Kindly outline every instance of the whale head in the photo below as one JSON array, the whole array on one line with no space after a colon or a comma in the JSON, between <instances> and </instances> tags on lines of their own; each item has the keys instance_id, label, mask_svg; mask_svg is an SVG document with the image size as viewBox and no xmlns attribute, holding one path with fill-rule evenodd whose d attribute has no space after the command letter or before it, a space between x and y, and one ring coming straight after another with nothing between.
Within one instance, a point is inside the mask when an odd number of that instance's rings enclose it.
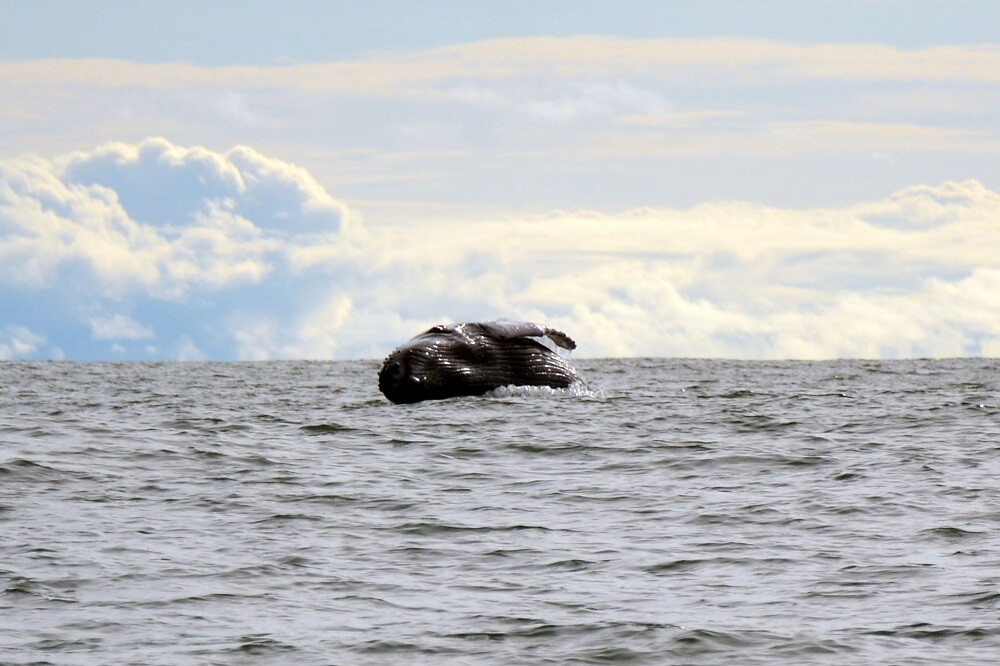
<instances>
[{"instance_id":1,"label":"whale head","mask_svg":"<svg viewBox=\"0 0 1000 666\"><path fill-rule=\"evenodd\" d=\"M436 326L393 351L387 356L379 373L378 388L392 402L402 404L437 398L450 397L456 394L451 379L454 374L463 372L473 354L468 339L452 327Z\"/></svg>"}]
</instances>

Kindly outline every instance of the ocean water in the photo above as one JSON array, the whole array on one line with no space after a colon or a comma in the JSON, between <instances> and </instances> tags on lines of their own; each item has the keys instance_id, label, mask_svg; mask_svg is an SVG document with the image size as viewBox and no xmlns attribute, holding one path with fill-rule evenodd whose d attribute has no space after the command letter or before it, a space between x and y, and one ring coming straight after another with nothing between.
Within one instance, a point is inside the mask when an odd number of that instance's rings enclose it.
<instances>
[{"instance_id":1,"label":"ocean water","mask_svg":"<svg viewBox=\"0 0 1000 666\"><path fill-rule=\"evenodd\" d=\"M478 664L669 663L699 664L994 663L1000 647L1000 361L976 360L786 363L682 360L575 361L588 387L572 390L502 390L493 395L403 406L390 405L376 390L376 362L176 363L0 363L0 664Z\"/></svg>"}]
</instances>

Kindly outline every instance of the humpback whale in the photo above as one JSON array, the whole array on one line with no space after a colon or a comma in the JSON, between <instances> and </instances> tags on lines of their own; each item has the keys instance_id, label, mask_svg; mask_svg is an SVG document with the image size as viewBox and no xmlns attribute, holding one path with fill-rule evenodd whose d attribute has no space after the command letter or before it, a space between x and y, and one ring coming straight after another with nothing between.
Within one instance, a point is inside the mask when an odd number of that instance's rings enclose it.
<instances>
[{"instance_id":1,"label":"humpback whale","mask_svg":"<svg viewBox=\"0 0 1000 666\"><path fill-rule=\"evenodd\" d=\"M434 326L397 348L386 357L378 377L379 390L392 402L400 404L462 396L479 395L503 386L545 386L563 389L579 379L577 374L564 358L537 339L546 337L557 346L569 350L576 348L576 343L564 332L532 322L498 320Z\"/></svg>"}]
</instances>

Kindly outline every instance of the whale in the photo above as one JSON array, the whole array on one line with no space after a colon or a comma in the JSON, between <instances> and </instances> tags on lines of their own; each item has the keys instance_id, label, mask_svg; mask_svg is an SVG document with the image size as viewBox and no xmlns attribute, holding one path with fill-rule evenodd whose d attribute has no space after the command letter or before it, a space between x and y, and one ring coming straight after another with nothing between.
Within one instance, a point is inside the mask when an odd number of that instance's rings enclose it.
<instances>
[{"instance_id":1,"label":"whale","mask_svg":"<svg viewBox=\"0 0 1000 666\"><path fill-rule=\"evenodd\" d=\"M545 386L565 389L580 378L562 355L542 342L545 338L557 347L568 350L576 349L576 342L563 332L538 323L522 321L495 320L491 321L436 325L393 350L385 359L378 376L378 386L383 395L393 403L404 404L482 394L504 386Z\"/></svg>"}]
</instances>

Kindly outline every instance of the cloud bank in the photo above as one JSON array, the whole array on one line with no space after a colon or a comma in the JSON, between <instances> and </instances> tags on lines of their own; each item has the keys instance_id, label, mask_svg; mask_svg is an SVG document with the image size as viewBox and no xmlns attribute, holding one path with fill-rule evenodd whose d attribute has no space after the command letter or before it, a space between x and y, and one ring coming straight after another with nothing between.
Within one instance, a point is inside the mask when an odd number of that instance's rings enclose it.
<instances>
[{"instance_id":1,"label":"cloud bank","mask_svg":"<svg viewBox=\"0 0 1000 666\"><path fill-rule=\"evenodd\" d=\"M684 209L640 209L611 213L578 211L472 219L456 215L431 219L413 215L367 225L303 169L243 145L221 153L153 137L133 144L113 143L48 159L28 157L0 161L0 358L200 359L375 358L433 323L505 316L541 320L568 330L579 341L579 355L780 358L1000 356L1000 196L975 180L909 187L878 200L834 208L792 209L745 203L707 203Z\"/></svg>"},{"instance_id":2,"label":"cloud bank","mask_svg":"<svg viewBox=\"0 0 1000 666\"><path fill-rule=\"evenodd\" d=\"M36 153L52 158L68 150L123 139L136 143L154 133L186 145L204 145L220 152L234 144L248 144L301 165L346 201L363 202L366 216L391 215L399 202L420 202L428 206L463 206L481 212L589 207L609 211L638 206L692 206L708 200L757 200L785 207L840 204L876 198L909 185L975 177L996 190L1000 136L1000 49L994 44L949 44L910 50L883 44L801 44L747 38L645 39L596 36L495 39L419 50L368 53L349 60L264 66L207 67L183 62L151 63L91 59L0 62L0 116L7 131L0 133L0 154Z\"/></svg>"}]
</instances>

